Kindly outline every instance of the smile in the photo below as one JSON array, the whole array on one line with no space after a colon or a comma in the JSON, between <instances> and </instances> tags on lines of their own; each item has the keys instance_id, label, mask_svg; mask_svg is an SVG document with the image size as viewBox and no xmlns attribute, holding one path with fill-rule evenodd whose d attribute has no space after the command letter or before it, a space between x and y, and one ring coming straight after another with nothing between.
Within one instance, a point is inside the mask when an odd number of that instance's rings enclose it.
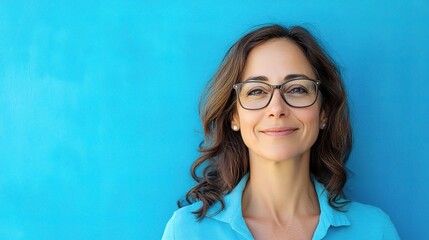
<instances>
[{"instance_id":1,"label":"smile","mask_svg":"<svg viewBox=\"0 0 429 240\"><path fill-rule=\"evenodd\" d=\"M267 129L260 131L263 133L270 136L284 136L289 135L293 133L299 129L297 128L269 128L271 129Z\"/></svg>"}]
</instances>

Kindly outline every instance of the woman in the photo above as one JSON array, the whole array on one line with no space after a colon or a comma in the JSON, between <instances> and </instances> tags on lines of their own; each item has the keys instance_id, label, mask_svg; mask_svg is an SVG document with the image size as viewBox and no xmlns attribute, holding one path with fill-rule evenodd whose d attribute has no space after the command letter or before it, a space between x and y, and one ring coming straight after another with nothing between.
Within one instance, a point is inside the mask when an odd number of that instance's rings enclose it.
<instances>
[{"instance_id":1,"label":"woman","mask_svg":"<svg viewBox=\"0 0 429 240\"><path fill-rule=\"evenodd\" d=\"M254 30L237 41L227 53L221 65L203 95L200 113L204 129L205 138L200 147L201 155L192 166L192 175L198 184L187 193L186 200L190 204L176 211L168 223L162 239L399 239L395 228L387 215L378 208L346 200L343 194L343 188L346 182L345 164L351 149L352 138L345 90L336 66L307 30L301 27L286 28L278 25L271 25Z\"/></svg>"}]
</instances>

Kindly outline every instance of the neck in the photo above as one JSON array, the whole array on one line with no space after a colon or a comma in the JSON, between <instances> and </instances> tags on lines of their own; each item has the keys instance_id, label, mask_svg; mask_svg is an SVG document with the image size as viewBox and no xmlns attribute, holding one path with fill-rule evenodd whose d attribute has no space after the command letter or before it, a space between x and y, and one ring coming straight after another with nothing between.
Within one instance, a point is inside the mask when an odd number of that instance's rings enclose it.
<instances>
[{"instance_id":1,"label":"neck","mask_svg":"<svg viewBox=\"0 0 429 240\"><path fill-rule=\"evenodd\" d=\"M281 221L297 216L311 216L318 215L320 210L316 192L310 178L309 171L309 151L298 158L279 162L265 160L250 154L250 174L248 182L243 194L242 204L243 216L253 218L267 218L282 222Z\"/></svg>"}]
</instances>

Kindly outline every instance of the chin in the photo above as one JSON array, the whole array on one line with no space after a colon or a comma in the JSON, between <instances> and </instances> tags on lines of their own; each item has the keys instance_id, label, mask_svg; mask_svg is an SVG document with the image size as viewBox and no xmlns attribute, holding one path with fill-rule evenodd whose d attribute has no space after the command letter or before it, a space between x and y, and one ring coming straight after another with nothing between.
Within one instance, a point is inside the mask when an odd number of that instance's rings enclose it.
<instances>
[{"instance_id":1,"label":"chin","mask_svg":"<svg viewBox=\"0 0 429 240\"><path fill-rule=\"evenodd\" d=\"M303 159L310 158L311 145L307 143L301 142L297 142L294 144L288 141L288 144L280 143L275 144L271 143L265 144L261 144L254 149L254 153L260 157L269 160L273 161L278 162L286 161L292 159Z\"/></svg>"}]
</instances>

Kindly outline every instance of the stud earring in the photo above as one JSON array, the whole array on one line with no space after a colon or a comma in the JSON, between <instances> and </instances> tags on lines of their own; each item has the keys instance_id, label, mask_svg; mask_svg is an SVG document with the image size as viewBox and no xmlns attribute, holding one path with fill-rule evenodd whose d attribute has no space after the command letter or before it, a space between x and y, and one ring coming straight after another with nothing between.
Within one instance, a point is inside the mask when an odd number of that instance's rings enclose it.
<instances>
[{"instance_id":1,"label":"stud earring","mask_svg":"<svg viewBox=\"0 0 429 240\"><path fill-rule=\"evenodd\" d=\"M238 131L239 129L239 128L236 124L232 124L231 129L232 127L233 131Z\"/></svg>"},{"instance_id":2,"label":"stud earring","mask_svg":"<svg viewBox=\"0 0 429 240\"><path fill-rule=\"evenodd\" d=\"M321 129L324 129L326 127L326 123L322 123L321 125Z\"/></svg>"}]
</instances>

